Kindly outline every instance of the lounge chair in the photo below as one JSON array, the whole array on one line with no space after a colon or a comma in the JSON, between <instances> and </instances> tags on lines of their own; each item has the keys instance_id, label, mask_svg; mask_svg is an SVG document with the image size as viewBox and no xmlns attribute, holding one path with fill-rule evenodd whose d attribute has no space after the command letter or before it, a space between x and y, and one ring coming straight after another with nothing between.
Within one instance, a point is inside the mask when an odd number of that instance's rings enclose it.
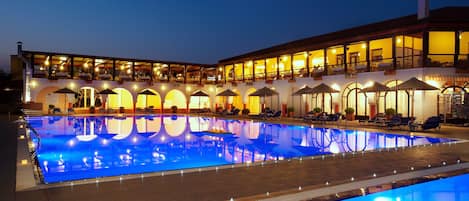
<instances>
[{"instance_id":1,"label":"lounge chair","mask_svg":"<svg viewBox=\"0 0 469 201\"><path fill-rule=\"evenodd\" d=\"M335 113L337 114L332 114L328 115L327 121L337 121L341 118L342 114L340 113Z\"/></svg>"},{"instance_id":2,"label":"lounge chair","mask_svg":"<svg viewBox=\"0 0 469 201\"><path fill-rule=\"evenodd\" d=\"M277 111L274 113L267 113L267 117L266 115L267 118L272 118L272 119L276 118L280 118L282 113L280 110L278 111Z\"/></svg>"},{"instance_id":3,"label":"lounge chair","mask_svg":"<svg viewBox=\"0 0 469 201\"><path fill-rule=\"evenodd\" d=\"M436 116L431 116L433 117L429 117L423 124L416 124L412 122L414 121L409 122L409 129L410 131L414 131L419 127L421 127L422 130L435 129L440 129L441 127L440 123L441 119L440 117Z\"/></svg>"},{"instance_id":4,"label":"lounge chair","mask_svg":"<svg viewBox=\"0 0 469 201\"><path fill-rule=\"evenodd\" d=\"M394 127L399 127L401 124L401 117L397 115L395 116L393 116L390 121L386 123L386 125L388 129L392 129Z\"/></svg>"},{"instance_id":5,"label":"lounge chair","mask_svg":"<svg viewBox=\"0 0 469 201\"><path fill-rule=\"evenodd\" d=\"M240 109L235 108L230 111L225 114L227 115L238 115L240 111Z\"/></svg>"}]
</instances>

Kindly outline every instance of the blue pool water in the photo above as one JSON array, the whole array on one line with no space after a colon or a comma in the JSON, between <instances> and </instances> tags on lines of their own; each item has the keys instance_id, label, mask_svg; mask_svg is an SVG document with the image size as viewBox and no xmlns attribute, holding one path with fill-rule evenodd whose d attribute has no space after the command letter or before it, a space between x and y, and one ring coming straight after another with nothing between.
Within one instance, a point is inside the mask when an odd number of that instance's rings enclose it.
<instances>
[{"instance_id":1,"label":"blue pool water","mask_svg":"<svg viewBox=\"0 0 469 201\"><path fill-rule=\"evenodd\" d=\"M346 199L346 201L469 201L469 174L462 175L428 182L409 186L395 189L372 194L360 197L350 199Z\"/></svg>"},{"instance_id":2,"label":"blue pool water","mask_svg":"<svg viewBox=\"0 0 469 201\"><path fill-rule=\"evenodd\" d=\"M271 160L281 160L295 157L320 155L345 152L364 151L385 148L405 147L424 144L447 142L452 140L426 137L408 136L351 130L332 129L256 122L248 120L230 120L215 118L184 116L154 115L152 116L102 117L86 117L76 116L64 117L54 116L32 117L27 118L28 123L36 132L38 136L31 135L36 148L38 162L45 183L50 183L91 178L172 170L253 162ZM211 135L203 132L214 128L221 129L234 133L234 135Z\"/></svg>"}]
</instances>

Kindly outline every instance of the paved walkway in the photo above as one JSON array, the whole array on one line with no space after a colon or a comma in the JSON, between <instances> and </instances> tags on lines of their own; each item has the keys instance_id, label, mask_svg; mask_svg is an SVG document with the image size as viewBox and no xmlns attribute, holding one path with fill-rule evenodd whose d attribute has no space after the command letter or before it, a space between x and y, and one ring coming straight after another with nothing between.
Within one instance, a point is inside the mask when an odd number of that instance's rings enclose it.
<instances>
[{"instance_id":1,"label":"paved walkway","mask_svg":"<svg viewBox=\"0 0 469 201\"><path fill-rule=\"evenodd\" d=\"M270 195L283 191L291 191L300 187L305 189L324 186L327 181L332 185L351 181L352 176L357 181L370 178L374 172L379 176L393 174L394 169L397 173L411 171L411 167L418 169L441 166L443 162L454 164L457 160L469 161L469 143L459 143L400 149L396 150L392 149L387 151L352 154L332 156L324 159L318 157L301 160L281 161L277 163L272 162L263 166L255 166L225 169L192 173L181 175L173 175L149 177L130 180L107 182L79 185L39 190L16 192L16 200L34 200L38 201L47 200L163 200L173 201L186 200L224 200L244 198L252 196L265 196L268 191ZM438 133L432 131L426 134L469 139L469 129L465 128L445 127Z\"/></svg>"}]
</instances>

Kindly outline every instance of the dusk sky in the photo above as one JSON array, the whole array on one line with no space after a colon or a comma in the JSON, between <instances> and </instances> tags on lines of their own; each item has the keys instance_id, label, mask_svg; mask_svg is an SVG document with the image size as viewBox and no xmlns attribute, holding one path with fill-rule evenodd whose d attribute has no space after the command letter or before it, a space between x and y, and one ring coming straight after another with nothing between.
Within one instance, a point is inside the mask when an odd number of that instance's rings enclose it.
<instances>
[{"instance_id":1,"label":"dusk sky","mask_svg":"<svg viewBox=\"0 0 469 201\"><path fill-rule=\"evenodd\" d=\"M0 24L2 28L0 36L0 67L7 69L9 65L9 55L16 53L16 41L22 41L26 50L33 50L61 52L146 59L155 59L207 63L215 63L221 59L282 43L294 40L374 22L416 13L417 9L417 0L329 0L325 1L313 0L239 0L235 1L219 0L169 0L165 1L151 0L120 1L114 0L78 0L72 1L2 0L0 7ZM430 0L431 9L447 6L469 6L469 1L457 0Z\"/></svg>"}]
</instances>

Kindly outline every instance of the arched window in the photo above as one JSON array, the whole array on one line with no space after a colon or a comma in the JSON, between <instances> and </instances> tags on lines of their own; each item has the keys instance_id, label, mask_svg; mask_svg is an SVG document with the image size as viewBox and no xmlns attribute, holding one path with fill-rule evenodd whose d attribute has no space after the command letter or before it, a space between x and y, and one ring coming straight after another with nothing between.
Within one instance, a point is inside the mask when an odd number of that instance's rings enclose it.
<instances>
[{"instance_id":1,"label":"arched window","mask_svg":"<svg viewBox=\"0 0 469 201\"><path fill-rule=\"evenodd\" d=\"M346 86L343 91L342 96L342 101L343 109L351 107L352 109L353 107L355 111L355 115L365 115L365 110L369 109L365 107L365 96L363 93L360 93L360 89L362 88L361 84L355 82Z\"/></svg>"},{"instance_id":2,"label":"arched window","mask_svg":"<svg viewBox=\"0 0 469 201\"><path fill-rule=\"evenodd\" d=\"M408 116L410 108L409 103L409 97L407 92L405 91L393 91L389 91L385 93L385 95L384 100L379 100L384 102L380 102L379 107L380 105L380 111L384 111L388 108L392 108L396 110L396 113L401 114L404 116ZM398 85L402 83L402 81L400 80L392 80L387 82L386 81L385 85L390 88L393 88Z\"/></svg>"}]
</instances>

